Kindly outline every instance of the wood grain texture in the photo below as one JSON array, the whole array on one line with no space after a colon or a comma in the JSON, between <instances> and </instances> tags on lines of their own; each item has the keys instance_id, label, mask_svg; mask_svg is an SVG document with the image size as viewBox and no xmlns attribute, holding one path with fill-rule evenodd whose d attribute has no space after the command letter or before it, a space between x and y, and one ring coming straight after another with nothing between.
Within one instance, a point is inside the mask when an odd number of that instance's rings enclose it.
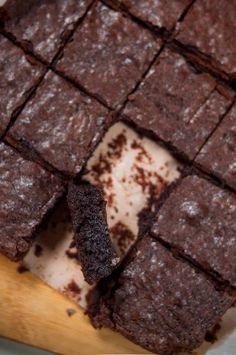
<instances>
[{"instance_id":1,"label":"wood grain texture","mask_svg":"<svg viewBox=\"0 0 236 355\"><path fill-rule=\"evenodd\" d=\"M0 335L9 338L54 352L67 355L106 354L149 354L145 350L133 344L120 335L107 329L101 330L95 330L81 309L54 290L50 288L29 272L21 274L17 272L17 264L11 262L3 256L0 256ZM71 317L68 316L66 310L70 308L75 309L76 313Z\"/></svg>"}]
</instances>

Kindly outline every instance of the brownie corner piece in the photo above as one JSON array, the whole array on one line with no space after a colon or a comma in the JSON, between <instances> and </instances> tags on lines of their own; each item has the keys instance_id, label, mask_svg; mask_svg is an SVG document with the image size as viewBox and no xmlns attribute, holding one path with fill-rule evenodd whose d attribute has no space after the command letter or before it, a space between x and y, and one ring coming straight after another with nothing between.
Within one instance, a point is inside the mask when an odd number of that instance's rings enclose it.
<instances>
[{"instance_id":1,"label":"brownie corner piece","mask_svg":"<svg viewBox=\"0 0 236 355\"><path fill-rule=\"evenodd\" d=\"M137 83L141 78L143 73L147 70L151 62L157 53L161 46L161 40L157 38L148 30L140 26L121 13L110 8L100 2L95 2L95 6L91 8L82 24L76 30L71 41L65 46L63 55L56 65L57 70L85 88L89 92L101 100L109 106L114 108L122 105L128 95L135 87Z\"/></svg>"},{"instance_id":2,"label":"brownie corner piece","mask_svg":"<svg viewBox=\"0 0 236 355\"><path fill-rule=\"evenodd\" d=\"M8 133L6 139L13 145L19 148L28 150L44 163L56 171L61 173L68 177L74 177L79 174L87 159L93 151L102 138L111 121L111 116L108 110L94 99L84 94L71 84L53 72L49 71L44 78L37 90L35 94L27 104Z\"/></svg>"},{"instance_id":3,"label":"brownie corner piece","mask_svg":"<svg viewBox=\"0 0 236 355\"><path fill-rule=\"evenodd\" d=\"M13 117L28 98L31 91L37 86L40 79L45 71L42 65L34 59L27 55L19 48L6 38L0 34L0 50L1 54L0 59L0 131L0 137L4 134Z\"/></svg>"},{"instance_id":4,"label":"brownie corner piece","mask_svg":"<svg viewBox=\"0 0 236 355\"><path fill-rule=\"evenodd\" d=\"M138 88L129 98L123 112L124 117L138 126L139 128L151 133L164 142L172 149L189 160L193 160L208 137L215 128L233 101L233 92L225 87L220 87L211 76L205 73L197 73L190 65L187 60L178 53L175 53L166 47L161 53Z\"/></svg>"},{"instance_id":5,"label":"brownie corner piece","mask_svg":"<svg viewBox=\"0 0 236 355\"><path fill-rule=\"evenodd\" d=\"M194 175L184 178L179 186L172 192L159 211L151 231L152 235L164 241L195 263L221 281L230 283L234 288L236 285L236 228L235 222L236 218L236 198L235 194L229 192L200 177Z\"/></svg>"},{"instance_id":6,"label":"brownie corner piece","mask_svg":"<svg viewBox=\"0 0 236 355\"><path fill-rule=\"evenodd\" d=\"M43 60L50 63L61 48L65 43L69 35L76 25L79 19L85 14L87 9L92 2L92 0L56 0L51 1L45 0L36 1L32 0L23 1L17 0L7 0L2 9L2 17L0 13L0 25L7 34L15 41L22 46L25 50L30 52L39 57Z\"/></svg>"},{"instance_id":7,"label":"brownie corner piece","mask_svg":"<svg viewBox=\"0 0 236 355\"><path fill-rule=\"evenodd\" d=\"M204 274L190 265L185 261L175 258L172 253L147 234L136 245L119 274L108 280L107 285L104 280L90 296L88 313L93 323L96 327L106 326L118 331L135 343L155 353L168 355L191 351L199 347L204 340L206 333L212 329L220 320L223 315L233 304L235 297L223 290L217 290L216 284Z\"/></svg>"},{"instance_id":8,"label":"brownie corner piece","mask_svg":"<svg viewBox=\"0 0 236 355\"><path fill-rule=\"evenodd\" d=\"M34 234L38 227L52 208L63 194L65 189L59 178L54 176L35 163L25 159L16 151L4 143L0 143L0 154L1 158L0 167L0 226L1 230L0 245L0 251L11 259L16 260L22 259L29 249L34 239Z\"/></svg>"},{"instance_id":9,"label":"brownie corner piece","mask_svg":"<svg viewBox=\"0 0 236 355\"><path fill-rule=\"evenodd\" d=\"M200 0L194 2L183 21L179 23L176 38L181 43L192 51L197 51L197 54L205 58L211 68L214 67L220 72L227 73L235 79L236 71L235 44L234 39L236 35L235 19L236 13L236 9L234 1L214 0L210 1L206 0Z\"/></svg>"},{"instance_id":10,"label":"brownie corner piece","mask_svg":"<svg viewBox=\"0 0 236 355\"><path fill-rule=\"evenodd\" d=\"M86 281L91 284L96 282L103 278L109 276L119 261L114 250L109 234L106 216L106 202L104 201L102 192L96 187L86 182L82 182L76 186L74 183L69 184L67 199L74 231L74 240L78 255L78 260L80 261L83 273Z\"/></svg>"},{"instance_id":11,"label":"brownie corner piece","mask_svg":"<svg viewBox=\"0 0 236 355\"><path fill-rule=\"evenodd\" d=\"M211 174L213 174L236 191L236 105L235 103L231 109L206 143L202 148L196 158L195 161L201 168Z\"/></svg>"}]
</instances>

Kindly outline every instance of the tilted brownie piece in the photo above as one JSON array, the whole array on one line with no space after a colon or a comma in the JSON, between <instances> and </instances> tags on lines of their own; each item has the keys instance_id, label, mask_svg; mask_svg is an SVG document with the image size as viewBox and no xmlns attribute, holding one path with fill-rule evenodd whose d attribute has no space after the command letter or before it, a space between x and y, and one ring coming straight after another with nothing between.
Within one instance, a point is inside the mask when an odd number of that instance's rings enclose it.
<instances>
[{"instance_id":1,"label":"tilted brownie piece","mask_svg":"<svg viewBox=\"0 0 236 355\"><path fill-rule=\"evenodd\" d=\"M114 2L113 0L104 0L109 4L115 6L119 6L125 9L135 16L139 18L143 21L155 26L160 29L164 28L168 30L171 30L184 12L190 4L191 4L192 0L139 0L119 0Z\"/></svg>"},{"instance_id":2,"label":"tilted brownie piece","mask_svg":"<svg viewBox=\"0 0 236 355\"><path fill-rule=\"evenodd\" d=\"M105 129L110 121L108 110L101 105L95 100L82 93L69 83L55 74L48 72L38 89L35 95L28 103L9 132L7 138L13 145L25 147L34 154L57 170L69 176L73 176L79 173L85 162L92 152L96 145L102 137Z\"/></svg>"},{"instance_id":3,"label":"tilted brownie piece","mask_svg":"<svg viewBox=\"0 0 236 355\"><path fill-rule=\"evenodd\" d=\"M36 86L44 71L43 67L33 58L24 54L24 52L14 45L7 39L0 35L0 50L1 54L0 59L0 137L3 134L14 115L30 95L31 90Z\"/></svg>"},{"instance_id":4,"label":"tilted brownie piece","mask_svg":"<svg viewBox=\"0 0 236 355\"><path fill-rule=\"evenodd\" d=\"M103 282L92 295L88 311L93 323L96 327L107 326L120 332L131 340L156 354L170 355L184 351L188 352L198 347L204 340L206 333L216 325L225 312L233 303L234 297L226 292L217 290L215 283L207 278L205 274L197 270L186 262L175 258L172 253L147 235L137 244L124 269L117 278L110 283L111 289ZM99 298L99 292L103 289L106 293Z\"/></svg>"},{"instance_id":5,"label":"tilted brownie piece","mask_svg":"<svg viewBox=\"0 0 236 355\"><path fill-rule=\"evenodd\" d=\"M197 176L191 176L183 179L181 183L176 190L172 192L161 209L159 211L151 231L153 235L167 242L173 247L175 247L200 265L206 270L218 276L222 279L230 282L232 286L236 286L236 197L230 193Z\"/></svg>"},{"instance_id":6,"label":"tilted brownie piece","mask_svg":"<svg viewBox=\"0 0 236 355\"><path fill-rule=\"evenodd\" d=\"M1 231L0 242L0 251L13 260L17 260L22 259L29 249L34 239L34 233L36 229L64 192L64 188L59 178L46 171L40 166L30 161L26 160L17 152L2 142L0 145L0 227Z\"/></svg>"},{"instance_id":7,"label":"tilted brownie piece","mask_svg":"<svg viewBox=\"0 0 236 355\"><path fill-rule=\"evenodd\" d=\"M109 275L117 264L119 260L116 256L109 235L106 216L106 203L103 198L102 192L97 188L87 183L82 183L78 185L70 184L69 186L67 199L72 221L74 232L74 239L78 252L78 258L81 264L82 270L86 281L91 284Z\"/></svg>"},{"instance_id":8,"label":"tilted brownie piece","mask_svg":"<svg viewBox=\"0 0 236 355\"><path fill-rule=\"evenodd\" d=\"M124 110L124 115L130 120L134 122L137 126L157 135L161 139L168 143L172 147L192 160L215 127L231 103L233 94L229 91L222 87L217 86L213 79L207 74L196 74L182 56L167 49L165 49L158 58L146 77L134 94L130 95L129 100Z\"/></svg>"},{"instance_id":9,"label":"tilted brownie piece","mask_svg":"<svg viewBox=\"0 0 236 355\"><path fill-rule=\"evenodd\" d=\"M207 142L203 147L200 152L196 158L196 162L204 169L209 172L214 174L234 189L236 190L236 103L233 107Z\"/></svg>"},{"instance_id":10,"label":"tilted brownie piece","mask_svg":"<svg viewBox=\"0 0 236 355\"><path fill-rule=\"evenodd\" d=\"M213 65L217 66L222 70L230 74L236 74L236 65L235 46L236 28L235 24L236 10L235 1L215 0L197 0L193 5L182 22L180 24L177 32L176 39L188 47L193 50L197 49L201 53L205 54L205 58Z\"/></svg>"},{"instance_id":11,"label":"tilted brownie piece","mask_svg":"<svg viewBox=\"0 0 236 355\"><path fill-rule=\"evenodd\" d=\"M84 22L77 29L74 34L72 42L68 43L65 48L63 57L60 59L56 67L67 76L80 84L91 93L98 97L111 107L115 107L122 104L130 92L141 78L143 73L147 70L150 63L159 49L161 44L161 40L156 38L147 30L138 25L130 19L104 5L98 2L95 7L89 12Z\"/></svg>"},{"instance_id":12,"label":"tilted brownie piece","mask_svg":"<svg viewBox=\"0 0 236 355\"><path fill-rule=\"evenodd\" d=\"M38 56L43 60L50 62L64 44L69 34L74 28L77 22L85 13L92 0L36 0L29 0L25 1L17 0L8 0L2 9L0 7L0 24L8 34L24 48Z\"/></svg>"}]
</instances>

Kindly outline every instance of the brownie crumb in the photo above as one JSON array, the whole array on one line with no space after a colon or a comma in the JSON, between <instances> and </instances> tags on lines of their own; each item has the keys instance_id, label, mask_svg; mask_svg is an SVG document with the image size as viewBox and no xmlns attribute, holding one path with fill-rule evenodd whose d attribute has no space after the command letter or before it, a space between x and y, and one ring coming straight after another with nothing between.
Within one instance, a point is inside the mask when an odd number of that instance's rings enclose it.
<instances>
[{"instance_id":1,"label":"brownie crumb","mask_svg":"<svg viewBox=\"0 0 236 355\"><path fill-rule=\"evenodd\" d=\"M29 272L29 270L26 266L22 265L19 265L17 269L17 272L20 274L27 272Z\"/></svg>"},{"instance_id":2,"label":"brownie crumb","mask_svg":"<svg viewBox=\"0 0 236 355\"><path fill-rule=\"evenodd\" d=\"M217 335L221 328L221 326L219 323L215 325L212 330L207 332L205 338L206 341L212 343L212 344L216 341L218 340Z\"/></svg>"},{"instance_id":3,"label":"brownie crumb","mask_svg":"<svg viewBox=\"0 0 236 355\"><path fill-rule=\"evenodd\" d=\"M117 158L115 159L120 159L125 146L127 145L127 140L126 136L122 133L121 133L111 141L108 145L108 147L112 150L108 150L108 156L110 159Z\"/></svg>"},{"instance_id":4,"label":"brownie crumb","mask_svg":"<svg viewBox=\"0 0 236 355\"><path fill-rule=\"evenodd\" d=\"M43 248L38 244L35 245L34 255L37 257L38 257L42 256L43 252Z\"/></svg>"},{"instance_id":5,"label":"brownie crumb","mask_svg":"<svg viewBox=\"0 0 236 355\"><path fill-rule=\"evenodd\" d=\"M76 310L71 308L67 308L69 309L66 309L66 314L67 312L68 317L72 317L76 312Z\"/></svg>"},{"instance_id":6,"label":"brownie crumb","mask_svg":"<svg viewBox=\"0 0 236 355\"><path fill-rule=\"evenodd\" d=\"M119 250L122 254L125 254L130 244L135 240L135 236L132 232L126 225L119 221L111 228L110 229L110 235L112 239L116 243Z\"/></svg>"},{"instance_id":7,"label":"brownie crumb","mask_svg":"<svg viewBox=\"0 0 236 355\"><path fill-rule=\"evenodd\" d=\"M66 254L68 258L73 259L77 259L77 253L78 255L77 250L67 249L65 253Z\"/></svg>"},{"instance_id":8,"label":"brownie crumb","mask_svg":"<svg viewBox=\"0 0 236 355\"><path fill-rule=\"evenodd\" d=\"M78 285L74 280L70 280L72 281L67 285L66 290L72 292L74 294L78 294L78 296L81 292L81 288Z\"/></svg>"}]
</instances>

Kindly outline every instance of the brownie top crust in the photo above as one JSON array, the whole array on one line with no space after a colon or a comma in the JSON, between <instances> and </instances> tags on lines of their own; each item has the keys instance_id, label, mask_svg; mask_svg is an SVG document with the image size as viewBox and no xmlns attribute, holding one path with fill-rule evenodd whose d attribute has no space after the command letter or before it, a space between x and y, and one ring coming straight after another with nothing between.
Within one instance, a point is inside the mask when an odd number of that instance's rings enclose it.
<instances>
[{"instance_id":1,"label":"brownie top crust","mask_svg":"<svg viewBox=\"0 0 236 355\"><path fill-rule=\"evenodd\" d=\"M64 191L64 187L59 178L55 177L40 166L23 158L14 150L2 142L0 145L0 225L1 232L0 243L0 251L13 260L20 260L27 253L34 239L34 232L47 214L54 206L57 201L62 195Z\"/></svg>"},{"instance_id":2,"label":"brownie top crust","mask_svg":"<svg viewBox=\"0 0 236 355\"><path fill-rule=\"evenodd\" d=\"M232 108L218 127L207 142L203 147L200 152L196 158L196 162L204 169L208 172L215 174L219 178L230 186L236 191L236 103Z\"/></svg>"},{"instance_id":3,"label":"brownie top crust","mask_svg":"<svg viewBox=\"0 0 236 355\"><path fill-rule=\"evenodd\" d=\"M176 247L179 251L190 257L193 261L198 263L201 267L224 280L230 282L232 286L236 286L236 199L235 195L226 191L204 179L195 176L191 176L183 179L181 183L176 190L172 192L158 213L156 220L152 228L152 234L157 237L167 242L172 246Z\"/></svg>"},{"instance_id":4,"label":"brownie top crust","mask_svg":"<svg viewBox=\"0 0 236 355\"><path fill-rule=\"evenodd\" d=\"M222 90L208 74L195 72L181 55L166 49L160 54L155 64L151 68L148 74L137 90L130 96L123 113L127 118L135 123L139 127L152 132L179 152L183 154L192 160L222 117L232 102L233 92L226 90Z\"/></svg>"},{"instance_id":5,"label":"brownie top crust","mask_svg":"<svg viewBox=\"0 0 236 355\"><path fill-rule=\"evenodd\" d=\"M0 50L1 54L0 59L0 136L4 133L13 116L14 116L28 97L31 91L37 84L44 71L43 67L34 59L30 56L26 56L22 50L17 47L0 34Z\"/></svg>"},{"instance_id":6,"label":"brownie top crust","mask_svg":"<svg viewBox=\"0 0 236 355\"><path fill-rule=\"evenodd\" d=\"M2 9L0 7L0 24L11 37L27 50L33 53L44 61L51 62L53 58L64 44L69 34L74 28L77 22L85 13L92 0L29 0L25 1L15 0L8 0Z\"/></svg>"},{"instance_id":7,"label":"brownie top crust","mask_svg":"<svg viewBox=\"0 0 236 355\"><path fill-rule=\"evenodd\" d=\"M143 28L121 13L113 10L101 3L97 3L89 12L84 22L78 27L73 36L72 41L67 44L64 50L64 54L57 64L57 69L76 82L81 85L88 91L102 100L109 106L114 108L121 105L145 72L156 54L160 48L161 40L152 35L151 32Z\"/></svg>"},{"instance_id":8,"label":"brownie top crust","mask_svg":"<svg viewBox=\"0 0 236 355\"><path fill-rule=\"evenodd\" d=\"M67 199L72 221L74 232L74 239L78 254L78 258L80 262L85 279L88 283L92 284L109 275L117 264L119 260L115 254L109 234L107 222L106 207L106 202L104 201L102 192L94 186L88 183L83 182L78 185L72 184L69 185Z\"/></svg>"},{"instance_id":9,"label":"brownie top crust","mask_svg":"<svg viewBox=\"0 0 236 355\"><path fill-rule=\"evenodd\" d=\"M110 295L103 298L99 305L91 303L92 307L89 311L92 320L96 326L108 325L117 330L136 343L155 353L164 355L175 354L185 351L190 351L198 347L204 340L207 331L211 330L225 312L233 304L233 297L223 291L218 291L215 284L203 273L198 271L187 263L174 257L171 252L149 236L145 236L136 246L126 266L119 276L113 282L114 286L111 290Z\"/></svg>"},{"instance_id":10,"label":"brownie top crust","mask_svg":"<svg viewBox=\"0 0 236 355\"><path fill-rule=\"evenodd\" d=\"M21 144L34 151L44 161L52 166L52 167L68 176L75 176L82 168L86 160L102 137L110 119L107 108L105 108L95 100L82 93L72 85L65 80L50 71L45 77L33 98L29 101L13 126L10 130L7 138L13 145L17 145Z\"/></svg>"},{"instance_id":11,"label":"brownie top crust","mask_svg":"<svg viewBox=\"0 0 236 355\"><path fill-rule=\"evenodd\" d=\"M191 3L191 0L158 0L119 0L115 2L111 0L105 0L109 3L118 3L122 7L127 10L133 15L137 17L143 21L148 23L154 26L156 26L160 29L164 28L170 31L184 12Z\"/></svg>"},{"instance_id":12,"label":"brownie top crust","mask_svg":"<svg viewBox=\"0 0 236 355\"><path fill-rule=\"evenodd\" d=\"M180 24L177 32L176 39L191 49L197 49L200 53L204 54L212 64L217 66L222 70L230 74L236 75L236 64L235 47L236 27L235 21L236 13L235 1L213 0L196 0L184 19Z\"/></svg>"}]
</instances>

